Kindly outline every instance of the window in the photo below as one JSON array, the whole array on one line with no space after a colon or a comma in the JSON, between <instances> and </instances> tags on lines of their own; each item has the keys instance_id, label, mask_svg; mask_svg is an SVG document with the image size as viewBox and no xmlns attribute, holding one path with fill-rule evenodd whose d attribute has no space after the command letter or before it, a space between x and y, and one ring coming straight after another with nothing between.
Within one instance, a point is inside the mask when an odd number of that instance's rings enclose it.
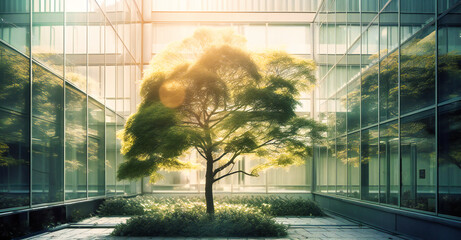
<instances>
[{"instance_id":1,"label":"window","mask_svg":"<svg viewBox=\"0 0 461 240\"><path fill-rule=\"evenodd\" d=\"M349 134L347 138L347 193L347 197L360 198L359 180L360 176L360 169L359 171L360 163L360 133L358 132L353 134Z\"/></svg>"},{"instance_id":2,"label":"window","mask_svg":"<svg viewBox=\"0 0 461 240\"><path fill-rule=\"evenodd\" d=\"M438 174L439 178L439 208L438 213L461 217L461 196L459 193L459 189L461 189L461 158L459 157L461 153L461 127L461 102L457 102L439 108L438 129L438 164L439 170Z\"/></svg>"},{"instance_id":3,"label":"window","mask_svg":"<svg viewBox=\"0 0 461 240\"><path fill-rule=\"evenodd\" d=\"M461 53L461 7L456 8L439 21L438 38L438 102L442 102L447 100L459 98L461 97L461 67L460 63Z\"/></svg>"},{"instance_id":4,"label":"window","mask_svg":"<svg viewBox=\"0 0 461 240\"><path fill-rule=\"evenodd\" d=\"M435 121L434 110L428 111L401 119L401 157L402 161L401 198L401 206L411 208L434 212L435 208L436 170L437 164L435 156Z\"/></svg>"},{"instance_id":5,"label":"window","mask_svg":"<svg viewBox=\"0 0 461 240\"><path fill-rule=\"evenodd\" d=\"M394 120L393 122L387 123L380 126L380 130L379 157L380 170L379 174L380 182L380 202L383 203L395 205L398 205L399 194L400 184L400 170L399 149L398 122Z\"/></svg>"},{"instance_id":6,"label":"window","mask_svg":"<svg viewBox=\"0 0 461 240\"><path fill-rule=\"evenodd\" d=\"M63 129L63 105L64 101L63 96L63 81L40 66L33 64L33 81L32 104L33 113L32 122L32 204L48 203L60 201L64 201L64 182Z\"/></svg>"},{"instance_id":7,"label":"window","mask_svg":"<svg viewBox=\"0 0 461 240\"><path fill-rule=\"evenodd\" d=\"M85 198L87 193L87 117L86 95L66 83L65 108L65 184L65 199L67 200L81 198Z\"/></svg>"},{"instance_id":8,"label":"window","mask_svg":"<svg viewBox=\"0 0 461 240\"><path fill-rule=\"evenodd\" d=\"M95 196L99 196L104 195L105 187L105 140L105 129L104 122L105 118L104 107L98 103L94 100L90 98L88 104L88 174L88 194L90 197Z\"/></svg>"},{"instance_id":9,"label":"window","mask_svg":"<svg viewBox=\"0 0 461 240\"><path fill-rule=\"evenodd\" d=\"M361 172L360 170L361 178L361 189L362 199L371 201L378 202L379 178L379 170L378 147L378 129L379 128L375 127L362 131L361 140Z\"/></svg>"}]
</instances>

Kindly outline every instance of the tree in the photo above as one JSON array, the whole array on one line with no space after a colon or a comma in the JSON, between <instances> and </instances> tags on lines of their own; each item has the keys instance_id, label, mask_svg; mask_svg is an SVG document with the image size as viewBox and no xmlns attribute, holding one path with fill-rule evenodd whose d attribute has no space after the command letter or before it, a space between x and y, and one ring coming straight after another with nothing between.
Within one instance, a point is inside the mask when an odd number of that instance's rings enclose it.
<instances>
[{"instance_id":1,"label":"tree","mask_svg":"<svg viewBox=\"0 0 461 240\"><path fill-rule=\"evenodd\" d=\"M212 186L216 182L226 177L236 174L244 174L250 176L258 176L258 172L267 168L304 163L306 158L311 155L311 150L308 146L314 141L321 139L325 127L311 119L300 117L295 114L295 109L299 103L296 99L300 92L311 88L315 80L314 74L315 66L313 61L294 57L283 52L272 52L253 56L244 50L245 39L229 30L198 29L191 37L171 46L153 59L149 73L145 74L141 90L142 101L137 112L128 118L124 131L119 134L122 141L122 152L125 156L126 162L122 163L118 172L118 179L132 179L148 175L154 180L158 179L158 170L166 169L181 170L192 165L177 159L190 148L194 149L203 157L206 167L205 194L208 214L214 214ZM240 156L249 154L267 159L249 172L233 169Z\"/></svg>"}]
</instances>

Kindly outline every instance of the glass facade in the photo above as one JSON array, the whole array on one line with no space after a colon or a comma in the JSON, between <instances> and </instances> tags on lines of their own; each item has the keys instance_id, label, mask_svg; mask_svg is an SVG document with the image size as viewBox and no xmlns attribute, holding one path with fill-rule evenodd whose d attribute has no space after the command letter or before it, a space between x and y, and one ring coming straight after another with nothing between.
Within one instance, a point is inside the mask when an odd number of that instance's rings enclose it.
<instances>
[{"instance_id":1,"label":"glass facade","mask_svg":"<svg viewBox=\"0 0 461 240\"><path fill-rule=\"evenodd\" d=\"M120 144L116 137L116 131L122 128L126 117L135 111L135 103L131 103L136 81L141 75L140 48L136 49L137 38L127 33L138 28L141 22L141 15L136 1L56 0L6 0L0 2L0 196L0 212L77 200L114 195L130 195L140 193L141 182L115 182L116 167L123 161L123 155L117 154ZM120 69L121 74L115 73L115 68ZM115 125L116 118L120 125Z\"/></svg>"},{"instance_id":2,"label":"glass facade","mask_svg":"<svg viewBox=\"0 0 461 240\"><path fill-rule=\"evenodd\" d=\"M204 170L192 170L165 174L165 178L156 184L122 181L116 178L117 168L124 160L120 152L121 142L115 137L140 100L139 92L141 76L150 59L170 44L191 35L199 27L231 28L246 38L248 49L257 52L267 49L281 49L298 56L315 60L318 65L318 85L310 92L301 93L297 114L312 117L328 126L324 143L313 146L313 156L305 165L265 171L258 179L237 174L214 185L217 192L314 192L368 203L457 219L461 218L461 143L458 139L461 134L461 1L455 0L183 0L2 0L0 6L0 210L4 211L99 197L166 191L204 192ZM239 160L238 170L249 170L262 159L245 157ZM193 153L183 157L193 162L201 162L200 155Z\"/></svg>"},{"instance_id":3,"label":"glass facade","mask_svg":"<svg viewBox=\"0 0 461 240\"><path fill-rule=\"evenodd\" d=\"M314 156L316 180L314 190L318 193L354 198L369 202L405 209L455 218L460 218L461 191L459 143L460 103L460 42L461 1L411 0L327 0L322 2L313 26L320 39L314 47L314 57L319 66L319 79L314 102L315 118L328 124L330 132L325 133L327 140L324 144L314 147L319 151ZM335 172L331 167L330 155L336 159ZM332 108L327 107L330 98L337 106ZM330 154L328 148L335 149L335 154ZM336 44L336 48L330 47L330 43Z\"/></svg>"}]
</instances>

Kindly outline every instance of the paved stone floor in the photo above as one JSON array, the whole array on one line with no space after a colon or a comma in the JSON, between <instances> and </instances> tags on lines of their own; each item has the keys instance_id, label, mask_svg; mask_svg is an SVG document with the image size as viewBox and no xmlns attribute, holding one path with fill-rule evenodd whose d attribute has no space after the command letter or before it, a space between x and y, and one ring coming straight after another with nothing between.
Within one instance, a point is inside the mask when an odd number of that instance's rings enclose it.
<instances>
[{"instance_id":1,"label":"paved stone floor","mask_svg":"<svg viewBox=\"0 0 461 240\"><path fill-rule=\"evenodd\" d=\"M344 239L404 239L399 236L395 236L369 227L358 224L336 216L331 216L327 217L285 217L275 218L278 222L290 225L287 237L282 239ZM119 223L125 222L129 217L94 217L84 220L76 224L71 224L66 228L51 232L47 232L27 239L41 240L44 239L111 239L115 240L122 239L135 239L139 240L144 239L198 239L196 238L174 238L154 237L150 238L132 237L118 237L110 236L114 226ZM227 239L225 238L206 238L209 239ZM240 239L238 238L228 238L231 239Z\"/></svg>"}]
</instances>

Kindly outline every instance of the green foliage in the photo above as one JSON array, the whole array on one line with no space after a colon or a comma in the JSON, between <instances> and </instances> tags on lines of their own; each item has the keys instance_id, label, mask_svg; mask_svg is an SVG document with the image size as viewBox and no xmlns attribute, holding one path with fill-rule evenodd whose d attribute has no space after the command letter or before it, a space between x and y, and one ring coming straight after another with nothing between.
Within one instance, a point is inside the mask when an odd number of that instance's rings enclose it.
<instances>
[{"instance_id":1,"label":"green foliage","mask_svg":"<svg viewBox=\"0 0 461 240\"><path fill-rule=\"evenodd\" d=\"M99 215L106 216L131 215L139 215L157 212L162 212L191 207L198 208L203 207L203 205L195 205L198 203L204 203L205 199L202 197L158 197L150 195L145 195L132 198L115 198L106 200L100 207L99 211ZM218 196L215 198L218 203L217 208L223 205L232 204L240 206L246 206L258 209L263 213L273 216L324 216L323 212L315 202L311 200L293 197L269 196Z\"/></svg>"},{"instance_id":2,"label":"green foliage","mask_svg":"<svg viewBox=\"0 0 461 240\"><path fill-rule=\"evenodd\" d=\"M176 203L162 210L152 211L145 215L134 217L128 220L126 224L117 225L112 234L116 236L174 236L197 237L279 237L287 235L287 227L281 224L276 223L270 216L266 215L256 208L238 204L218 204L216 208L216 213L212 217L206 213L206 207L203 202L185 203Z\"/></svg>"},{"instance_id":3,"label":"green foliage","mask_svg":"<svg viewBox=\"0 0 461 240\"><path fill-rule=\"evenodd\" d=\"M267 159L267 162L255 167L251 173L243 173L252 176L257 176L258 172L267 168L303 164L306 158L311 155L309 145L321 139L325 127L315 121L297 116L295 110L299 103L297 99L301 91L309 91L315 81L315 63L310 60L298 58L284 52L276 51L259 54L247 52L244 46L244 38L229 30L198 29L192 36L170 46L152 60L150 69L146 72L141 89L142 100L138 112L129 117L124 130L119 136L122 140L122 151L127 161L121 165L118 175L118 179L129 179L151 175L152 180L158 179L158 170L179 170L193 166L177 159L191 149L196 149L207 162L213 162L213 176L208 176L207 185L226 177L217 173L233 166L242 154L256 154L260 158ZM230 171L228 175L236 173Z\"/></svg>"},{"instance_id":4,"label":"green foliage","mask_svg":"<svg viewBox=\"0 0 461 240\"><path fill-rule=\"evenodd\" d=\"M144 214L145 211L140 198L133 199L121 198L114 198L110 199L106 199L103 204L102 203L97 213L101 216L118 216L135 215L139 215Z\"/></svg>"}]
</instances>

